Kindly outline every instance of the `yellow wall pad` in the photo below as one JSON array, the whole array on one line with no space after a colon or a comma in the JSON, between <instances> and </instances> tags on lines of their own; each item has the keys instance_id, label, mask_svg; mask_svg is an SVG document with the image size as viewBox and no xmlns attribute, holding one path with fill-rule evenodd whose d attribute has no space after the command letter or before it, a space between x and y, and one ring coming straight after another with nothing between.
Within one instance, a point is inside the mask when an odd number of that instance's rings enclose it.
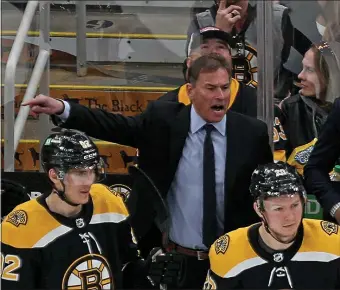
<instances>
[{"instance_id":1,"label":"yellow wall pad","mask_svg":"<svg viewBox=\"0 0 340 290\"><path fill-rule=\"evenodd\" d=\"M98 146L99 152L104 161L106 165L106 169L107 173L122 174L126 174L127 172L123 160L120 155L120 151L124 150L128 156L136 156L136 149L134 148L113 143L102 141L95 141L94 143ZM40 152L39 140L21 139L15 154L15 170L20 171L39 171L40 165L40 160L39 162L40 155L39 150ZM4 139L1 139L1 149L2 153L1 164L2 168L4 168Z\"/></svg>"},{"instance_id":2,"label":"yellow wall pad","mask_svg":"<svg viewBox=\"0 0 340 290\"><path fill-rule=\"evenodd\" d=\"M72 101L86 106L90 108L98 108L106 110L113 113L120 113L126 116L133 116L143 112L151 101L158 99L158 98L165 93L161 92L115 91L93 90L67 90L51 89L49 94L51 97L63 99L68 101ZM15 100L14 104L16 113L18 113L25 92L24 90L16 89ZM2 114L5 112L2 109Z\"/></svg>"}]
</instances>

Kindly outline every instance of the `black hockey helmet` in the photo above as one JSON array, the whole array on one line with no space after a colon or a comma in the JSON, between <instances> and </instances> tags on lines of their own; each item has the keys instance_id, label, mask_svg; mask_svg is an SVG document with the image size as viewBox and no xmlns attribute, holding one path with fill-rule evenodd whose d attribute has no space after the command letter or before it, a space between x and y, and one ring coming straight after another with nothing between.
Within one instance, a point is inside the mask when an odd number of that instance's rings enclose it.
<instances>
[{"instance_id":1,"label":"black hockey helmet","mask_svg":"<svg viewBox=\"0 0 340 290\"><path fill-rule=\"evenodd\" d=\"M259 200L262 205L262 201L269 197L276 197L284 195L288 195L299 194L304 201L306 198L306 191L303 185L302 179L294 167L286 163L280 161L276 163L269 163L264 165L260 165L253 173L251 179L250 191L255 200Z\"/></svg>"},{"instance_id":2,"label":"black hockey helmet","mask_svg":"<svg viewBox=\"0 0 340 290\"><path fill-rule=\"evenodd\" d=\"M97 146L94 143L88 136L81 132L75 130L65 129L60 132L49 135L42 146L41 155L41 163L46 173L52 168L56 169L59 179L63 179L68 170L71 169L84 168L97 169L98 176L105 172L103 164L99 154Z\"/></svg>"}]
</instances>

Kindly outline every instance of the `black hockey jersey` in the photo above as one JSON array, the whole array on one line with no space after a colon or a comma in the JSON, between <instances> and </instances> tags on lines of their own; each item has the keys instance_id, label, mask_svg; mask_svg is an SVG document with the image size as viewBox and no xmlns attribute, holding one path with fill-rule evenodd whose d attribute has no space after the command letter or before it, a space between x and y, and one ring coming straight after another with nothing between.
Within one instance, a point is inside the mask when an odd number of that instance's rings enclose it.
<instances>
[{"instance_id":1,"label":"black hockey jersey","mask_svg":"<svg viewBox=\"0 0 340 290\"><path fill-rule=\"evenodd\" d=\"M75 218L68 218L52 212L47 208L46 195L19 205L6 217L1 226L1 241L2 289L115 289L123 287L122 268L125 263L139 260L136 243L132 241L131 230L127 222L128 212L121 198L112 194L106 186L99 184L93 184L90 191L90 201L84 205L80 214Z\"/></svg>"},{"instance_id":2,"label":"black hockey jersey","mask_svg":"<svg viewBox=\"0 0 340 290\"><path fill-rule=\"evenodd\" d=\"M239 229L224 235L215 241L209 252L211 266L204 285L204 289L269 289L338 289L340 285L340 227L327 221L304 219L298 233L296 241L288 249L281 251L272 251L271 253L262 246L258 230L261 224L256 224L249 227Z\"/></svg>"}]
</instances>

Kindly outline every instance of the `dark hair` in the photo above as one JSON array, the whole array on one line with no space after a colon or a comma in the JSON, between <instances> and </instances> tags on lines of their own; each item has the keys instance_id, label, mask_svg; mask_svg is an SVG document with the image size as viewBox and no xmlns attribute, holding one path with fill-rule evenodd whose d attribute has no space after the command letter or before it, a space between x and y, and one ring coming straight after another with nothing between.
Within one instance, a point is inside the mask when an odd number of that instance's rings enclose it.
<instances>
[{"instance_id":1,"label":"dark hair","mask_svg":"<svg viewBox=\"0 0 340 290\"><path fill-rule=\"evenodd\" d=\"M219 69L223 69L227 71L229 76L229 79L231 79L232 75L231 67L230 66L223 56L220 55L215 53L211 53L213 54L204 55L196 59L193 63L189 68L188 73L188 80L191 84L195 84L199 77L202 72L214 72L218 70Z\"/></svg>"}]
</instances>

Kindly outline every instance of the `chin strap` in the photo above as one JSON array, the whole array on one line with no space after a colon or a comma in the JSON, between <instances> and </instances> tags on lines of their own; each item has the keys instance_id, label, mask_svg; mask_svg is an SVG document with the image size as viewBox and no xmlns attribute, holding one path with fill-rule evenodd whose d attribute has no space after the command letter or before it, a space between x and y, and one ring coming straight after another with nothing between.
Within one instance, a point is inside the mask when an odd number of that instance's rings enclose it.
<instances>
[{"instance_id":1,"label":"chin strap","mask_svg":"<svg viewBox=\"0 0 340 290\"><path fill-rule=\"evenodd\" d=\"M55 187L53 187L54 192L56 192L60 199L67 203L69 205L75 207L80 205L81 204L77 204L70 201L65 194L65 186L62 180L61 182L63 189L64 190L59 190Z\"/></svg>"}]
</instances>

